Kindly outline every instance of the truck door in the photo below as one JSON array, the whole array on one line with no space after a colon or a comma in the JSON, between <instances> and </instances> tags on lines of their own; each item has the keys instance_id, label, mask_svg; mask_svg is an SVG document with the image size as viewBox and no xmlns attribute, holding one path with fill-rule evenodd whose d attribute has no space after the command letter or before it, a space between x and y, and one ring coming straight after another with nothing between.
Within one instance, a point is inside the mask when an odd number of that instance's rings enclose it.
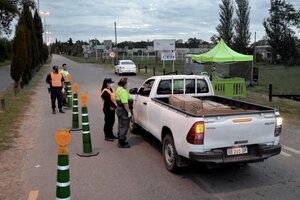
<instances>
[{"instance_id":1,"label":"truck door","mask_svg":"<svg viewBox=\"0 0 300 200\"><path fill-rule=\"evenodd\" d=\"M148 130L148 119L149 121L148 112L149 112L148 109L149 108L148 104L150 100L150 98L149 96L152 88L153 82L154 84L154 79L150 79L146 81L139 90L138 93L137 98L136 96L135 109L134 107L135 113L134 111L135 116L134 116L137 123L142 126L145 130Z\"/></svg>"}]
</instances>

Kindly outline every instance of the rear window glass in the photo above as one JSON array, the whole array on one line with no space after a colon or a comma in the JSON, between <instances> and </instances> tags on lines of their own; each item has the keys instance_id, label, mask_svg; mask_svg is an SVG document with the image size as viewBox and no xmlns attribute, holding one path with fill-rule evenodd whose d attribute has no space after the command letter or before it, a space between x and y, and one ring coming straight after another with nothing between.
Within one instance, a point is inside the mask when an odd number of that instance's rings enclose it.
<instances>
[{"instance_id":1,"label":"rear window glass","mask_svg":"<svg viewBox=\"0 0 300 200\"><path fill-rule=\"evenodd\" d=\"M124 61L120 63L124 65L130 65L134 63L130 61Z\"/></svg>"},{"instance_id":2,"label":"rear window glass","mask_svg":"<svg viewBox=\"0 0 300 200\"><path fill-rule=\"evenodd\" d=\"M201 79L197 79L197 93L207 93L209 91L208 86L205 80Z\"/></svg>"},{"instance_id":3,"label":"rear window glass","mask_svg":"<svg viewBox=\"0 0 300 200\"><path fill-rule=\"evenodd\" d=\"M196 92L199 93L206 93L210 90L208 90L208 86L205 80L201 79L196 79L198 80L192 79L185 79L185 83L183 79L173 79L173 94L195 94ZM160 82L157 90L157 94L172 94L172 80L161 80ZM185 88L184 86L185 84ZM185 93L184 91L185 89Z\"/></svg>"}]
</instances>

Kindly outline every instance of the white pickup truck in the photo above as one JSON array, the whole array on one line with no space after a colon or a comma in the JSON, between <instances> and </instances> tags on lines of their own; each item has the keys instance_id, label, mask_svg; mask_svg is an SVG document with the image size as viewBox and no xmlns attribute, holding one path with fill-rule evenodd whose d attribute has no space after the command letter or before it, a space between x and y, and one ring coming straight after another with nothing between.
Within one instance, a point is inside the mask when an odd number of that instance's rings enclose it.
<instances>
[{"instance_id":1,"label":"white pickup truck","mask_svg":"<svg viewBox=\"0 0 300 200\"><path fill-rule=\"evenodd\" d=\"M216 165L230 163L245 163L262 161L281 152L281 146L279 142L282 125L282 120L280 117L279 112L275 109L238 100L230 99L214 95L212 84L207 76L195 75L168 75L164 76L156 76L149 78L138 88L131 88L130 92L133 99L133 117L131 121L131 128L132 132L137 131L142 128L157 138L162 144L162 151L166 167L170 171L174 171L180 167L188 165L190 160L204 163L210 165ZM196 98L203 103L203 107L195 113L191 112L170 104L170 97L178 94L185 95ZM205 102L210 102L216 106L224 105L223 109L218 107L205 109Z\"/></svg>"}]
</instances>

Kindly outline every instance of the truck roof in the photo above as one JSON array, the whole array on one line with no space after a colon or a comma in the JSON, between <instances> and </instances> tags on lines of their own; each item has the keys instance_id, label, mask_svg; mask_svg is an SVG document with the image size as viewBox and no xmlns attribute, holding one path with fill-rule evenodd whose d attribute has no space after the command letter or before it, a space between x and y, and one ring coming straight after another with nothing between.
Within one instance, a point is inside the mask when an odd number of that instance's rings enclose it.
<instances>
[{"instance_id":1,"label":"truck roof","mask_svg":"<svg viewBox=\"0 0 300 200\"><path fill-rule=\"evenodd\" d=\"M190 78L188 79L193 79L197 78L202 79L208 76L205 75L163 75L159 76L154 76L150 78L154 78L169 79L173 79L171 78L175 79L179 79L186 78L184 79Z\"/></svg>"}]
</instances>

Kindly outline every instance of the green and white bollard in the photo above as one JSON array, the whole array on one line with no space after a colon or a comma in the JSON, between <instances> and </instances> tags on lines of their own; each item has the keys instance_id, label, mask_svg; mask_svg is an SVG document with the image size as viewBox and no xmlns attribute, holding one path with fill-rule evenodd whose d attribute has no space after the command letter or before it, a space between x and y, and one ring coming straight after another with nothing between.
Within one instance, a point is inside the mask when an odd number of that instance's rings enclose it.
<instances>
[{"instance_id":1,"label":"green and white bollard","mask_svg":"<svg viewBox=\"0 0 300 200\"><path fill-rule=\"evenodd\" d=\"M83 153L78 153L76 154L82 157L88 157L95 156L99 154L99 152L93 152L91 140L90 130L89 121L87 104L88 96L86 93L82 93L80 97L82 102L82 131L83 149Z\"/></svg>"},{"instance_id":2,"label":"green and white bollard","mask_svg":"<svg viewBox=\"0 0 300 200\"><path fill-rule=\"evenodd\" d=\"M73 105L72 116L72 128L69 130L74 131L80 131L81 129L79 127L79 117L78 100L78 92L79 86L76 82L73 86L74 91L73 94L73 103L72 107Z\"/></svg>"},{"instance_id":3,"label":"green and white bollard","mask_svg":"<svg viewBox=\"0 0 300 200\"><path fill-rule=\"evenodd\" d=\"M58 144L59 144L58 157L57 173L56 194L56 200L69 200L71 199L70 180L69 159L68 151L67 146L71 139L71 135L68 129L60 129L62 130L58 130L57 134L55 135L55 139Z\"/></svg>"},{"instance_id":4,"label":"green and white bollard","mask_svg":"<svg viewBox=\"0 0 300 200\"><path fill-rule=\"evenodd\" d=\"M71 82L66 82L67 86L67 106L68 108L72 108L72 91Z\"/></svg>"}]
</instances>

